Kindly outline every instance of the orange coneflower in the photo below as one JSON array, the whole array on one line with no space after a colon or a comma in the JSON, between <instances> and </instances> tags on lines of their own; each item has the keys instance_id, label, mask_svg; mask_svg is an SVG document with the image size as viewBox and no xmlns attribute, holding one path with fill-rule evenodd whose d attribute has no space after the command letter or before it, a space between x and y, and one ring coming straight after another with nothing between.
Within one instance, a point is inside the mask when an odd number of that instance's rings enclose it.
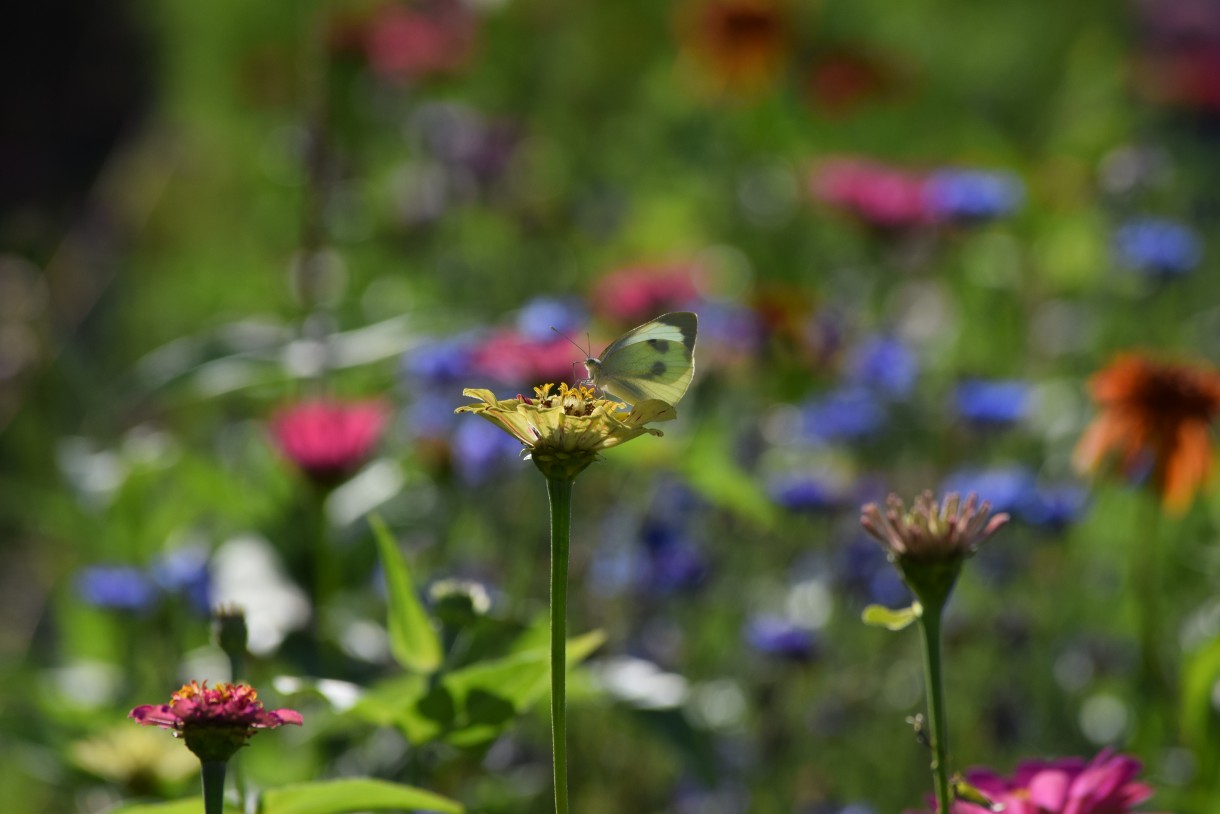
<instances>
[{"instance_id":1,"label":"orange coneflower","mask_svg":"<svg viewBox=\"0 0 1220 814\"><path fill-rule=\"evenodd\" d=\"M1090 379L1089 389L1102 411L1082 435L1074 454L1076 465L1086 471L1094 470L1109 453L1116 452L1127 477L1149 471L1152 485L1160 492L1165 509L1175 513L1184 512L1205 482L1211 469L1211 422L1220 411L1220 374L1210 367L1192 364L1159 362L1134 353L1124 353Z\"/></svg>"},{"instance_id":2,"label":"orange coneflower","mask_svg":"<svg viewBox=\"0 0 1220 814\"><path fill-rule=\"evenodd\" d=\"M768 85L780 70L789 51L791 35L788 16L781 0L695 0L686 6L679 20L679 34L685 50L703 70L705 77L716 90L745 95L760 91Z\"/></svg>"}]
</instances>

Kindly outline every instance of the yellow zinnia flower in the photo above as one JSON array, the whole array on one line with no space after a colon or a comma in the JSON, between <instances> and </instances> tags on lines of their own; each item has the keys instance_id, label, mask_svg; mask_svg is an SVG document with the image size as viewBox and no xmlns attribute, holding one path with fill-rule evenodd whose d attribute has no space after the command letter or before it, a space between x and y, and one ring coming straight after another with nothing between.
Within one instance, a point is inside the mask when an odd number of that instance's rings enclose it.
<instances>
[{"instance_id":1,"label":"yellow zinnia flower","mask_svg":"<svg viewBox=\"0 0 1220 814\"><path fill-rule=\"evenodd\" d=\"M480 402L458 408L455 412L479 414L522 442L524 456L533 461L546 476L572 478L598 458L598 452L621 444L643 434L662 435L660 430L647 426L651 422L666 421L676 419L676 410L671 404L658 400L647 400L630 407L619 402L599 397L590 387L545 384L535 388L535 398L519 397L499 401L491 391L484 389L465 389L463 394Z\"/></svg>"}]
</instances>

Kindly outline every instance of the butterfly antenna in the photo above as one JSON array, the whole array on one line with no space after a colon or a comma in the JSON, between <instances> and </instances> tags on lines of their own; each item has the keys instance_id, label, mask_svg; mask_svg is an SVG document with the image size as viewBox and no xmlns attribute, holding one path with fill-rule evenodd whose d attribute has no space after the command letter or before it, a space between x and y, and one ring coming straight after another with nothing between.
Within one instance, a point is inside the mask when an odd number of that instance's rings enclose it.
<instances>
[{"instance_id":1,"label":"butterfly antenna","mask_svg":"<svg viewBox=\"0 0 1220 814\"><path fill-rule=\"evenodd\" d=\"M551 330L566 340L579 350L587 357L590 355L589 350L580 346L576 342L553 326L551 326Z\"/></svg>"}]
</instances>

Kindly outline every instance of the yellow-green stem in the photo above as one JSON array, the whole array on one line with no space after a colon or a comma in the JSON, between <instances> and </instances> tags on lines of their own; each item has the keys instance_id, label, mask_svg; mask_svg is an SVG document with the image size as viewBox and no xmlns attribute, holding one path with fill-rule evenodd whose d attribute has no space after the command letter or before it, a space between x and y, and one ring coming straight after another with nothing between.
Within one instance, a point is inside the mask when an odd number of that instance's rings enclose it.
<instances>
[{"instance_id":1,"label":"yellow-green stem","mask_svg":"<svg viewBox=\"0 0 1220 814\"><path fill-rule=\"evenodd\" d=\"M948 814L952 802L947 761L947 729L942 674L941 643L941 621L943 605L938 603L933 605L924 606L920 619L924 648L925 679L929 720L929 745L932 752L931 768L934 782L938 814Z\"/></svg>"},{"instance_id":2,"label":"yellow-green stem","mask_svg":"<svg viewBox=\"0 0 1220 814\"><path fill-rule=\"evenodd\" d=\"M568 814L568 797L566 734L566 635L567 579L570 537L572 481L565 477L547 477L551 516L551 585L550 608L551 682L551 709L555 802L555 814Z\"/></svg>"}]
</instances>

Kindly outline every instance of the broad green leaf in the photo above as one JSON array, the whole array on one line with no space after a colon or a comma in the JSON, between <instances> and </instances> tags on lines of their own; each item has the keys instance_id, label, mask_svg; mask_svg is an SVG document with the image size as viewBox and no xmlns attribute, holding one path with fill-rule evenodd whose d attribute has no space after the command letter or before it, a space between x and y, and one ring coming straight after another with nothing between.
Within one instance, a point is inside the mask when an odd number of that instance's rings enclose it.
<instances>
[{"instance_id":1,"label":"broad green leaf","mask_svg":"<svg viewBox=\"0 0 1220 814\"><path fill-rule=\"evenodd\" d=\"M386 809L437 812L441 814L461 814L465 808L457 802L425 790L371 778L352 778L297 784L269 790L261 796L259 814L339 814Z\"/></svg>"},{"instance_id":2,"label":"broad green leaf","mask_svg":"<svg viewBox=\"0 0 1220 814\"><path fill-rule=\"evenodd\" d=\"M728 510L765 528L773 527L776 520L776 506L759 486L757 480L736 463L724 433L702 432L692 440L684 457L683 473L694 490L717 506Z\"/></svg>"},{"instance_id":3,"label":"broad green leaf","mask_svg":"<svg viewBox=\"0 0 1220 814\"><path fill-rule=\"evenodd\" d=\"M203 809L203 800L200 796L168 802L160 803L144 803L122 804L108 810L106 814L199 814ZM225 814L240 814L240 809L235 806L225 805L224 810Z\"/></svg>"},{"instance_id":4,"label":"broad green leaf","mask_svg":"<svg viewBox=\"0 0 1220 814\"><path fill-rule=\"evenodd\" d=\"M908 626L919 618L921 610L917 602L908 607L899 609L893 609L878 605L870 605L865 608L862 615L862 621L871 626L882 627L894 631L901 630Z\"/></svg>"},{"instance_id":5,"label":"broad green leaf","mask_svg":"<svg viewBox=\"0 0 1220 814\"><path fill-rule=\"evenodd\" d=\"M549 649L540 648L514 654L505 658L479 663L451 673L442 682L457 698L464 698L472 691L481 689L495 694L510 701L518 711L523 711L549 689ZM605 641L604 632L594 631L567 641L566 657L568 668L585 659Z\"/></svg>"},{"instance_id":6,"label":"broad green leaf","mask_svg":"<svg viewBox=\"0 0 1220 814\"><path fill-rule=\"evenodd\" d=\"M496 737L520 714L546 694L549 687L549 648L535 647L499 658L486 660L448 673L431 682L417 674L405 675L379 682L365 692L350 712L352 716L377 725L396 725L412 744L419 745L444 738L455 745L474 746ZM568 640L567 659L570 667L590 655L604 640L604 634L596 631Z\"/></svg>"},{"instance_id":7,"label":"broad green leaf","mask_svg":"<svg viewBox=\"0 0 1220 814\"><path fill-rule=\"evenodd\" d=\"M373 514L370 521L380 552L387 587L389 608L388 627L391 651L396 661L406 669L422 673L431 673L440 666L443 655L440 640L416 593L409 569L391 534L381 519Z\"/></svg>"},{"instance_id":8,"label":"broad green leaf","mask_svg":"<svg viewBox=\"0 0 1220 814\"><path fill-rule=\"evenodd\" d=\"M496 737L517 715L524 712L549 692L549 647L517 653L502 659L475 664L446 676L442 684L455 703L455 719L453 729L445 738L457 746L475 746ZM568 641L566 655L568 669L585 659L605 641L602 631L594 631Z\"/></svg>"}]
</instances>

